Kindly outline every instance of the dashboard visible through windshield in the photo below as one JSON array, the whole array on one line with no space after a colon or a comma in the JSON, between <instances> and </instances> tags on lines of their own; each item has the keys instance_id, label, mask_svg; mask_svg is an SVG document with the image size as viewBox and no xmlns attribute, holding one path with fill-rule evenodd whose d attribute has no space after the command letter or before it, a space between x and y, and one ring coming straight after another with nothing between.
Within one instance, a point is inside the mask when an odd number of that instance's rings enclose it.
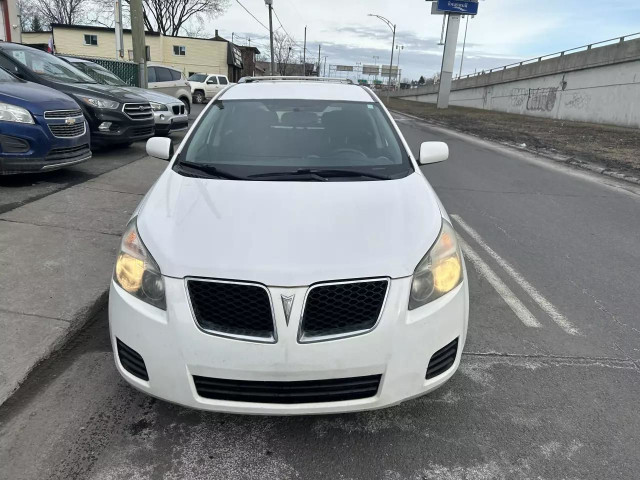
<instances>
[{"instance_id":1,"label":"dashboard visible through windshield","mask_svg":"<svg viewBox=\"0 0 640 480\"><path fill-rule=\"evenodd\" d=\"M376 103L314 100L269 99L217 101L208 109L180 154L176 169L192 175L194 170L217 177L254 180L380 180L402 178L414 171L407 153L382 108Z\"/></svg>"}]
</instances>

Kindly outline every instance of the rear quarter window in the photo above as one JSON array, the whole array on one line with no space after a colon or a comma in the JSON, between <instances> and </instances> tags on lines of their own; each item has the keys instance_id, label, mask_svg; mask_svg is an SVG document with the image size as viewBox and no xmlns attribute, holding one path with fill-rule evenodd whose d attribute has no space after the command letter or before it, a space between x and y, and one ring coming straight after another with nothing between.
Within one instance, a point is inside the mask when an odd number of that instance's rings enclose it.
<instances>
[{"instance_id":1,"label":"rear quarter window","mask_svg":"<svg viewBox=\"0 0 640 480\"><path fill-rule=\"evenodd\" d=\"M177 81L177 80L181 80L182 76L181 72L180 72L176 70L169 70L171 74L172 80Z\"/></svg>"}]
</instances>

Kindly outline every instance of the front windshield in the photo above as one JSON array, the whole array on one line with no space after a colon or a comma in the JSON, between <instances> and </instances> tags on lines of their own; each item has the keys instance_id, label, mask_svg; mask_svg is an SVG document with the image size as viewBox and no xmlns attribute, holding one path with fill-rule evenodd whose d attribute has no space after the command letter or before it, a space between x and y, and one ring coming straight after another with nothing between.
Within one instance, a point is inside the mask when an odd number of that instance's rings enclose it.
<instances>
[{"instance_id":1,"label":"front windshield","mask_svg":"<svg viewBox=\"0 0 640 480\"><path fill-rule=\"evenodd\" d=\"M60 59L51 54L34 49L18 48L4 48L14 59L25 65L31 71L36 74L49 80L67 83L96 83L92 78Z\"/></svg>"},{"instance_id":2,"label":"front windshield","mask_svg":"<svg viewBox=\"0 0 640 480\"><path fill-rule=\"evenodd\" d=\"M124 81L108 70L98 64L87 62L74 62L73 66L89 76L98 83L115 86L128 86Z\"/></svg>"},{"instance_id":3,"label":"front windshield","mask_svg":"<svg viewBox=\"0 0 640 480\"><path fill-rule=\"evenodd\" d=\"M377 103L313 100L269 99L265 100L232 100L215 102L206 113L180 155L180 162L192 164L213 166L240 178L267 176L271 173L285 174L332 169L332 180L340 177L335 170L345 171L349 180L358 179L354 172L391 179L404 177L413 171L408 155L382 108Z\"/></svg>"},{"instance_id":4,"label":"front windshield","mask_svg":"<svg viewBox=\"0 0 640 480\"><path fill-rule=\"evenodd\" d=\"M19 82L19 80L6 71L1 68L0 69L0 82Z\"/></svg>"},{"instance_id":5,"label":"front windshield","mask_svg":"<svg viewBox=\"0 0 640 480\"><path fill-rule=\"evenodd\" d=\"M205 74L198 73L191 75L188 79L189 81L198 82L204 82L206 78L206 76Z\"/></svg>"}]
</instances>

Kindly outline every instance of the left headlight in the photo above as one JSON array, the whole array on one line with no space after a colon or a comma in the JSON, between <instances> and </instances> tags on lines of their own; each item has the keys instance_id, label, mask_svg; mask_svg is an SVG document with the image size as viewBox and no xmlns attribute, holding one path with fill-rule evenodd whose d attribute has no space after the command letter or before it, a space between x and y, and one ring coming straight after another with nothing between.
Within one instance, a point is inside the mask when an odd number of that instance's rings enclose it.
<instances>
[{"instance_id":1,"label":"left headlight","mask_svg":"<svg viewBox=\"0 0 640 480\"><path fill-rule=\"evenodd\" d=\"M167 111L168 109L169 108L165 105L160 103L154 102L150 102L151 108L155 111Z\"/></svg>"},{"instance_id":2,"label":"left headlight","mask_svg":"<svg viewBox=\"0 0 640 480\"><path fill-rule=\"evenodd\" d=\"M110 100L97 97L79 96L78 98L92 106L97 108L104 109L114 109L118 108L119 104L117 101Z\"/></svg>"},{"instance_id":3,"label":"left headlight","mask_svg":"<svg viewBox=\"0 0 640 480\"><path fill-rule=\"evenodd\" d=\"M449 292L459 285L463 279L462 257L455 233L450 223L443 219L440 233L436 241L429 251L418 264L414 272L409 301L409 310L413 310L438 298Z\"/></svg>"},{"instance_id":4,"label":"left headlight","mask_svg":"<svg viewBox=\"0 0 640 480\"><path fill-rule=\"evenodd\" d=\"M164 283L159 267L141 240L137 228L137 217L134 217L129 223L122 239L114 274L114 279L121 288L143 301L166 311L166 303Z\"/></svg>"},{"instance_id":5,"label":"left headlight","mask_svg":"<svg viewBox=\"0 0 640 480\"><path fill-rule=\"evenodd\" d=\"M21 107L9 104L4 103L0 103L0 121L4 121L11 122L29 124L34 124L33 118L29 111Z\"/></svg>"}]
</instances>

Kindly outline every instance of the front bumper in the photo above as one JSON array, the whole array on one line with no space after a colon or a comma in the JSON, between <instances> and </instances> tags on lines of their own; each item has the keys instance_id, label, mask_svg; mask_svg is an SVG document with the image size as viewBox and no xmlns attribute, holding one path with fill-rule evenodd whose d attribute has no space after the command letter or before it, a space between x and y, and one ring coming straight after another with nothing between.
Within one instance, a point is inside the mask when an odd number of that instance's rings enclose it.
<instances>
[{"instance_id":1,"label":"front bumper","mask_svg":"<svg viewBox=\"0 0 640 480\"><path fill-rule=\"evenodd\" d=\"M118 371L134 387L153 396L188 407L222 412L256 414L321 414L369 410L390 406L434 390L446 382L458 368L466 336L468 317L468 290L466 281L448 294L429 304L413 311L407 310L411 277L392 280L382 316L376 328L364 335L317 343L299 343L297 338L298 320L301 316L303 294L308 288L268 288L273 299L296 293L289 324L285 321L283 309L273 302L278 339L275 344L256 343L211 335L200 330L196 325L188 303L184 279L164 278L168 305L166 312L151 306L130 295L112 282L109 303L110 334ZM335 379L375 375L383 375L376 395L368 398L330 402L286 404L247 402L208 399L198 396L193 375L203 377L251 381L297 381ZM458 349L453 366L439 376L426 380L427 366L432 355L458 338ZM139 353L145 363L149 380L142 380L124 369L118 356L117 339Z\"/></svg>"},{"instance_id":2,"label":"front bumper","mask_svg":"<svg viewBox=\"0 0 640 480\"><path fill-rule=\"evenodd\" d=\"M166 134L177 131L188 129L188 115L185 113L174 113L173 108L177 107L179 112L180 111L184 112L184 104L180 103L175 105L168 105L168 111L154 111L155 129L155 134Z\"/></svg>"},{"instance_id":3,"label":"front bumper","mask_svg":"<svg viewBox=\"0 0 640 480\"><path fill-rule=\"evenodd\" d=\"M90 128L92 146L101 147L108 145L130 143L135 141L146 140L154 135L154 120L153 116L143 120L134 120L130 118L120 110L95 109L89 110L85 108L85 116L87 117ZM109 131L99 130L99 126L105 122L111 122Z\"/></svg>"},{"instance_id":4,"label":"front bumper","mask_svg":"<svg viewBox=\"0 0 640 480\"><path fill-rule=\"evenodd\" d=\"M66 167L91 159L89 131L85 128L84 134L74 137L55 137L50 131L46 122L38 116L35 124L5 124L0 126L0 175L44 172ZM25 145L25 149L21 151L8 151L2 147L16 141ZM50 123L61 123L54 121Z\"/></svg>"}]
</instances>

